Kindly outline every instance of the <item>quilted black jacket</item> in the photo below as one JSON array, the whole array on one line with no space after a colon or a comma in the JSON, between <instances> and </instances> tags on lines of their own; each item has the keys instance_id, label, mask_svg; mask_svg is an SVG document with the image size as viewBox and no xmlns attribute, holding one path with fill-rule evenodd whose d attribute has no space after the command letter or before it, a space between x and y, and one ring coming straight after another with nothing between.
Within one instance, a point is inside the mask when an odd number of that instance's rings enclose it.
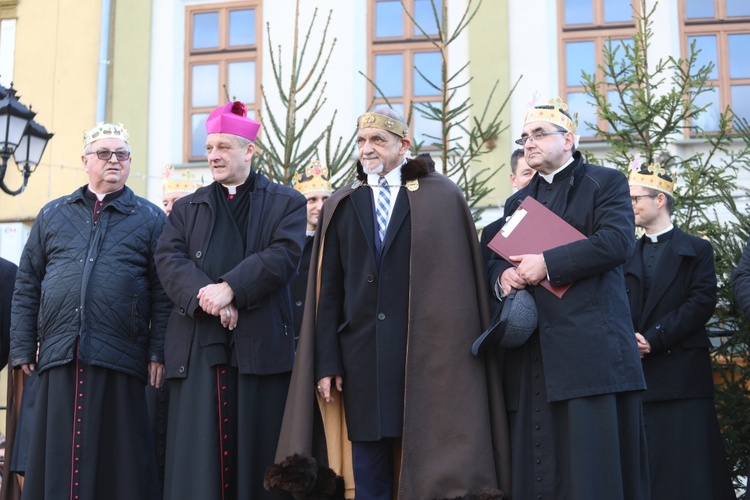
<instances>
[{"instance_id":1,"label":"quilted black jacket","mask_svg":"<svg viewBox=\"0 0 750 500\"><path fill-rule=\"evenodd\" d=\"M11 362L13 367L36 362L39 372L73 361L78 340L80 361L120 371L145 380L148 361L163 361L163 343L171 304L159 281L153 259L155 248L165 220L162 210L125 187L123 194L105 206L96 225L92 223L92 213L84 198L84 188L49 203L42 209L34 223L18 269L11 314ZM37 341L40 349L37 362Z\"/></svg>"}]
</instances>

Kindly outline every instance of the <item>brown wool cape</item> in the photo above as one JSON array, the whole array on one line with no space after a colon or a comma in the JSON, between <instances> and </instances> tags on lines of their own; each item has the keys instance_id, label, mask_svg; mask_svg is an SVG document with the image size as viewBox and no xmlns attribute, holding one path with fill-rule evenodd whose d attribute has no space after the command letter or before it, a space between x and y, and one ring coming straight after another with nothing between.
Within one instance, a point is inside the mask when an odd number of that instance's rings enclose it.
<instances>
[{"instance_id":1,"label":"brown wool cape","mask_svg":"<svg viewBox=\"0 0 750 500\"><path fill-rule=\"evenodd\" d=\"M397 497L403 499L472 498L503 498L503 492L510 491L509 438L499 370L494 355L483 359L473 357L469 349L489 319L488 292L478 240L471 213L459 188L450 180L434 171L434 164L428 155L421 155L402 167L402 182L418 181L417 190L407 189L412 227L408 332L403 433ZM315 323L321 258L325 248L325 233L339 202L356 189L370 189L361 183L365 178L358 164L359 182L351 183L333 194L321 211L319 229L315 236L307 292L307 300L276 458L266 475L266 488L290 491L298 498L344 498L340 477L336 485L331 470L346 480L346 498L353 498L354 491L351 470L351 448L346 434L341 393L334 392L335 403L325 403L317 399L314 376ZM319 439L313 432L314 404L319 404L323 416L328 453L320 452Z\"/></svg>"}]
</instances>

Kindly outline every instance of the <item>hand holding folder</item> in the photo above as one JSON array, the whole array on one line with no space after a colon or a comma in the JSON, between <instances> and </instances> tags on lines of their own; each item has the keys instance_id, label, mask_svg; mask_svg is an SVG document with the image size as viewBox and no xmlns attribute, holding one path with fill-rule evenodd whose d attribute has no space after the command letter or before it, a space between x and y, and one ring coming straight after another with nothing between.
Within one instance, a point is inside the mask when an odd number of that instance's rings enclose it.
<instances>
[{"instance_id":1,"label":"hand holding folder","mask_svg":"<svg viewBox=\"0 0 750 500\"><path fill-rule=\"evenodd\" d=\"M489 248L508 261L512 263L509 257L526 254L540 254L547 250L586 238L584 235L542 204L528 195L494 238L488 243ZM570 283L559 286L553 286L546 278L539 283L560 299L571 285Z\"/></svg>"}]
</instances>

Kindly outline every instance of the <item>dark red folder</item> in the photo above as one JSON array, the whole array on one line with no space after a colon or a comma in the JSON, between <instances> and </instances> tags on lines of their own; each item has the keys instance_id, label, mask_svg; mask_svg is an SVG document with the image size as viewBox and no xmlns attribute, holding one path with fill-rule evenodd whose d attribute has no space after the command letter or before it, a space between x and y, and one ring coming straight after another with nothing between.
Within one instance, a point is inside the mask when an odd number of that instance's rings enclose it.
<instances>
[{"instance_id":1,"label":"dark red folder","mask_svg":"<svg viewBox=\"0 0 750 500\"><path fill-rule=\"evenodd\" d=\"M531 196L527 196L493 239L488 244L489 248L508 261L510 255L539 254L547 250L586 238L583 234ZM570 283L559 286L554 286L545 278L539 284L547 289L560 299L571 285Z\"/></svg>"}]
</instances>

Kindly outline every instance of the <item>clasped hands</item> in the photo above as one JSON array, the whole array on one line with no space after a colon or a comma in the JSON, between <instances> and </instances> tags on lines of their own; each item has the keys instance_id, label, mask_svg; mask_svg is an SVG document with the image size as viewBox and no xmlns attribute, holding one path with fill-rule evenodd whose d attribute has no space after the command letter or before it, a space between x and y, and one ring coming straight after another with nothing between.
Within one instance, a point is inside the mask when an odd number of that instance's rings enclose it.
<instances>
[{"instance_id":1,"label":"clasped hands","mask_svg":"<svg viewBox=\"0 0 750 500\"><path fill-rule=\"evenodd\" d=\"M230 286L225 282L207 285L200 289L197 295L199 301L199 305L203 311L214 316L219 316L223 327L232 330L237 327L238 317L238 311L233 302L234 298L234 293Z\"/></svg>"},{"instance_id":2,"label":"clasped hands","mask_svg":"<svg viewBox=\"0 0 750 500\"><path fill-rule=\"evenodd\" d=\"M508 268L499 276L499 282L505 295L507 295L511 292L511 288L522 289L529 285L537 285L548 276L545 262L542 254L523 254L525 255L510 256L509 260L515 267Z\"/></svg>"}]
</instances>

